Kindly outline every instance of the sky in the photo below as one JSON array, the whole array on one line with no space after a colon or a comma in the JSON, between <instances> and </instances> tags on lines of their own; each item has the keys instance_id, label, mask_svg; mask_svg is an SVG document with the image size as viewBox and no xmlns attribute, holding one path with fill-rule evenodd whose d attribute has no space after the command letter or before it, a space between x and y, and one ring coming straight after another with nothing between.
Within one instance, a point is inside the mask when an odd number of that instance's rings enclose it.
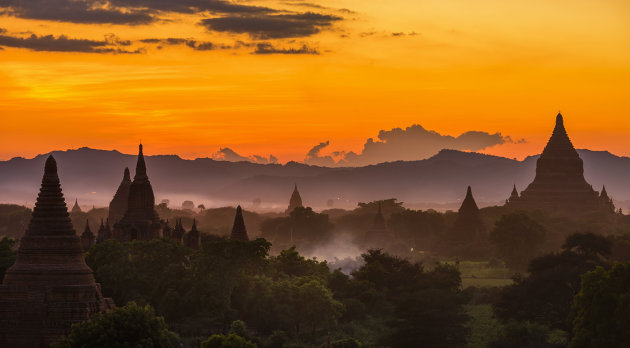
<instances>
[{"instance_id":1,"label":"sky","mask_svg":"<svg viewBox=\"0 0 630 348\"><path fill-rule=\"evenodd\" d=\"M177 154L183 157L243 158L264 163L295 161L327 165L361 165L384 160L425 158L442 146L521 159L540 152L550 135L558 110L564 115L565 125L576 147L630 156L630 4L625 0L539 0L517 1L487 0L291 0L269 1L189 0L101 0L0 0L0 160L86 146L135 154L139 141L145 143L145 154Z\"/></svg>"}]
</instances>

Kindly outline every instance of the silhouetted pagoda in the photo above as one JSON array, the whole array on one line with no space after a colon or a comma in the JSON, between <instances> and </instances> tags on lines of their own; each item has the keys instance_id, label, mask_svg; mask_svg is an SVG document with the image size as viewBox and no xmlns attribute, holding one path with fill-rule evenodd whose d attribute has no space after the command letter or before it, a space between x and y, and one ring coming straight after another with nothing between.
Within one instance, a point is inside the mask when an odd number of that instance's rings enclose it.
<instances>
[{"instance_id":1,"label":"silhouetted pagoda","mask_svg":"<svg viewBox=\"0 0 630 348\"><path fill-rule=\"evenodd\" d=\"M292 194L290 200L289 205L286 211L285 212L286 214L290 214L295 208L299 207L303 207L302 200L297 187L297 184L295 184L293 193Z\"/></svg>"},{"instance_id":2,"label":"silhouetted pagoda","mask_svg":"<svg viewBox=\"0 0 630 348\"><path fill-rule=\"evenodd\" d=\"M124 216L119 222L114 225L114 236L120 240L124 241L135 240L149 240L161 237L161 233L162 227L157 213L155 209L155 200L153 190L146 171L146 167L142 150L142 143L139 146L139 152L134 179L129 189L128 206Z\"/></svg>"},{"instance_id":3,"label":"silhouetted pagoda","mask_svg":"<svg viewBox=\"0 0 630 348\"><path fill-rule=\"evenodd\" d=\"M89 222L90 221L86 220L86 224L84 232L81 235L81 242L84 252L89 250L95 243L96 238L94 234L91 231L89 226Z\"/></svg>"},{"instance_id":4,"label":"silhouetted pagoda","mask_svg":"<svg viewBox=\"0 0 630 348\"><path fill-rule=\"evenodd\" d=\"M365 240L368 247L381 247L391 238L391 234L386 224L384 216L382 213L382 207L379 201L377 213L374 217L372 227L367 231Z\"/></svg>"},{"instance_id":5,"label":"silhouetted pagoda","mask_svg":"<svg viewBox=\"0 0 630 348\"><path fill-rule=\"evenodd\" d=\"M115 224L123 218L128 208L129 193L132 182L130 178L130 173L128 168L125 168L123 178L112 200L109 205L109 213L108 220Z\"/></svg>"},{"instance_id":6,"label":"silhouetted pagoda","mask_svg":"<svg viewBox=\"0 0 630 348\"><path fill-rule=\"evenodd\" d=\"M28 228L21 240L15 263L7 270L3 282L0 286L0 347L46 347L63 335L69 333L72 324L87 320L94 314L113 308L113 301L102 297L100 285L95 282L92 270L85 263L81 241L73 228L61 188L54 158L50 155L46 162L42 184Z\"/></svg>"},{"instance_id":7,"label":"silhouetted pagoda","mask_svg":"<svg viewBox=\"0 0 630 348\"><path fill-rule=\"evenodd\" d=\"M185 233L181 219L177 220L176 219L176 224L174 229L172 231L170 237L173 240L181 243L184 235Z\"/></svg>"},{"instance_id":8,"label":"silhouetted pagoda","mask_svg":"<svg viewBox=\"0 0 630 348\"><path fill-rule=\"evenodd\" d=\"M75 203L71 211L72 214L81 213L82 211L79 205L78 204L78 199L75 198Z\"/></svg>"},{"instance_id":9,"label":"silhouetted pagoda","mask_svg":"<svg viewBox=\"0 0 630 348\"><path fill-rule=\"evenodd\" d=\"M558 113L554 130L546 146L537 161L536 174L534 181L522 192L518 200L509 200L506 206L515 209L533 210L538 209L555 212L560 211L571 213L577 213L604 209L608 210L599 195L584 178L583 161L573 146L564 127L562 114Z\"/></svg>"},{"instance_id":10,"label":"silhouetted pagoda","mask_svg":"<svg viewBox=\"0 0 630 348\"><path fill-rule=\"evenodd\" d=\"M197 229L196 223L196 219L193 219L193 224L191 230L186 234L184 238L184 245L190 248L197 249L199 248L200 240L200 234L198 230Z\"/></svg>"},{"instance_id":11,"label":"silhouetted pagoda","mask_svg":"<svg viewBox=\"0 0 630 348\"><path fill-rule=\"evenodd\" d=\"M109 224L109 220L108 220L104 223L102 218L101 220L101 224L97 233L97 241L100 242L107 240L112 238L112 232L111 228Z\"/></svg>"},{"instance_id":12,"label":"silhouetted pagoda","mask_svg":"<svg viewBox=\"0 0 630 348\"><path fill-rule=\"evenodd\" d=\"M232 231L229 239L235 240L248 241L249 239L245 225L241 206L239 205L236 210L236 213Z\"/></svg>"},{"instance_id":13,"label":"silhouetted pagoda","mask_svg":"<svg viewBox=\"0 0 630 348\"><path fill-rule=\"evenodd\" d=\"M451 239L460 244L465 244L481 241L485 233L485 227L482 221L479 209L474 199L470 185L467 189L466 195L458 211L457 217L454 223L451 233Z\"/></svg>"},{"instance_id":14,"label":"silhouetted pagoda","mask_svg":"<svg viewBox=\"0 0 630 348\"><path fill-rule=\"evenodd\" d=\"M516 184L515 186L514 184L513 189L509 198L506 202L507 203L513 202L511 203L513 203L519 200L520 198L520 197L516 188Z\"/></svg>"}]
</instances>

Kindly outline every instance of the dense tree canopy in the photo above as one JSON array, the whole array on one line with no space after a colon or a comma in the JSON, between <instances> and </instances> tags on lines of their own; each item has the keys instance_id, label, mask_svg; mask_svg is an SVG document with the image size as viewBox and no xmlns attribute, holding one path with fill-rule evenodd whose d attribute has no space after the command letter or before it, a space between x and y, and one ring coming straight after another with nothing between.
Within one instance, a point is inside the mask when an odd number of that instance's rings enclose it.
<instances>
[{"instance_id":1,"label":"dense tree canopy","mask_svg":"<svg viewBox=\"0 0 630 348\"><path fill-rule=\"evenodd\" d=\"M162 317L157 317L150 306L139 306L134 301L124 306L116 308L109 312L95 314L90 320L73 325L72 330L68 337L62 339L52 348L75 348L92 347L96 348L141 347L170 348L179 346L179 337L168 329Z\"/></svg>"},{"instance_id":2,"label":"dense tree canopy","mask_svg":"<svg viewBox=\"0 0 630 348\"><path fill-rule=\"evenodd\" d=\"M601 267L597 267L594 271L588 272L582 276L581 290L575 298L573 309L573 337L568 347L576 348L630 347L630 263L618 263L608 271Z\"/></svg>"},{"instance_id":3,"label":"dense tree canopy","mask_svg":"<svg viewBox=\"0 0 630 348\"><path fill-rule=\"evenodd\" d=\"M497 221L494 228L491 232L490 237L491 242L495 245L498 256L502 258L508 266L518 269L525 269L533 255L539 254L539 249L543 244L546 234L544 227L535 220L523 212L517 212L504 215Z\"/></svg>"}]
</instances>

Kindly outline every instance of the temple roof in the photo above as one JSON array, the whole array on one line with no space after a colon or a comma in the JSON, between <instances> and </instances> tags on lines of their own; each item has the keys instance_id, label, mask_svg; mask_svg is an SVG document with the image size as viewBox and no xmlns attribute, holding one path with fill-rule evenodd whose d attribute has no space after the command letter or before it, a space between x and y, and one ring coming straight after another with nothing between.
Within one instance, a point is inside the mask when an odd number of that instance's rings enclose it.
<instances>
[{"instance_id":1,"label":"temple roof","mask_svg":"<svg viewBox=\"0 0 630 348\"><path fill-rule=\"evenodd\" d=\"M19 284L30 287L49 285L68 285L93 284L94 280L91 269L85 264L80 239L73 228L61 188L55 159L50 155L47 160L40 190L27 230L21 240L16 259L14 265L7 270L4 280L4 284Z\"/></svg>"},{"instance_id":2,"label":"temple roof","mask_svg":"<svg viewBox=\"0 0 630 348\"><path fill-rule=\"evenodd\" d=\"M236 213L233 228L231 234L230 239L235 240L248 241L249 239L245 225L241 206L239 205L236 210Z\"/></svg>"},{"instance_id":3,"label":"temple roof","mask_svg":"<svg viewBox=\"0 0 630 348\"><path fill-rule=\"evenodd\" d=\"M69 216L57 172L57 166L54 158L51 154L48 158L45 165L45 171L42 180L41 188L36 202L28 228L25 235L47 235L51 236L60 235L76 235Z\"/></svg>"},{"instance_id":4,"label":"temple roof","mask_svg":"<svg viewBox=\"0 0 630 348\"><path fill-rule=\"evenodd\" d=\"M559 112L556 117L556 121L554 129L552 134L541 155L541 157L580 157L571 142L568 136L563 123L563 117Z\"/></svg>"},{"instance_id":5,"label":"temple roof","mask_svg":"<svg viewBox=\"0 0 630 348\"><path fill-rule=\"evenodd\" d=\"M466 214L475 213L479 211L478 207L473 197L471 188L472 187L468 186L466 195L459 209L459 214Z\"/></svg>"},{"instance_id":6,"label":"temple roof","mask_svg":"<svg viewBox=\"0 0 630 348\"><path fill-rule=\"evenodd\" d=\"M78 204L78 199L75 198L75 203L71 211L73 213L78 213L82 212L82 211L79 205Z\"/></svg>"},{"instance_id":7,"label":"temple roof","mask_svg":"<svg viewBox=\"0 0 630 348\"><path fill-rule=\"evenodd\" d=\"M90 227L89 226L89 220L86 219L86 223L84 231L82 234L82 238L84 236L92 236L93 238L94 234L91 231Z\"/></svg>"}]
</instances>

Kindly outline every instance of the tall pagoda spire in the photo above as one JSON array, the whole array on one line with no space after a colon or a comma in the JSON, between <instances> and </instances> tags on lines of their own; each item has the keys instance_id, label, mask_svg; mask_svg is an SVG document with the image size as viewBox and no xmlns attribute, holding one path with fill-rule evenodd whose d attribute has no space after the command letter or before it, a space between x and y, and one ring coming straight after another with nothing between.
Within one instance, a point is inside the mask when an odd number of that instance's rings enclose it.
<instances>
[{"instance_id":1,"label":"tall pagoda spire","mask_svg":"<svg viewBox=\"0 0 630 348\"><path fill-rule=\"evenodd\" d=\"M86 320L97 312L101 312L113 307L112 299L104 299L100 291L100 285L96 283L92 271L85 263L81 241L73 228L61 188L55 159L50 155L47 160L40 190L29 225L20 243L15 262L6 272L0 292L0 346L23 346L27 347L46 346L68 332L72 324ZM86 232L92 233L87 226Z\"/></svg>"},{"instance_id":2,"label":"tall pagoda spire","mask_svg":"<svg viewBox=\"0 0 630 348\"><path fill-rule=\"evenodd\" d=\"M75 203L71 211L71 213L81 213L82 211L79 205L78 204L78 200L79 199L75 198Z\"/></svg>"},{"instance_id":3,"label":"tall pagoda spire","mask_svg":"<svg viewBox=\"0 0 630 348\"><path fill-rule=\"evenodd\" d=\"M198 230L197 231L196 220L197 219L193 218L193 224L190 231L186 234L185 239L184 241L186 246L190 248L197 249L199 248L200 234Z\"/></svg>"},{"instance_id":4,"label":"tall pagoda spire","mask_svg":"<svg viewBox=\"0 0 630 348\"><path fill-rule=\"evenodd\" d=\"M520 199L513 201L508 199L508 206L518 209L528 209L533 210L537 209L574 215L581 212L601 209L601 204L597 192L585 181L583 162L567 134L564 124L563 116L558 112L553 132L549 140L536 163L536 177L521 194Z\"/></svg>"},{"instance_id":5,"label":"tall pagoda spire","mask_svg":"<svg viewBox=\"0 0 630 348\"><path fill-rule=\"evenodd\" d=\"M84 251L86 251L90 249L94 244L95 240L95 236L91 230L89 224L89 220L86 219L86 223L84 231L81 235L81 243Z\"/></svg>"},{"instance_id":6,"label":"tall pagoda spire","mask_svg":"<svg viewBox=\"0 0 630 348\"><path fill-rule=\"evenodd\" d=\"M248 241L249 239L245 225L241 206L239 205L236 210L236 213L232 231L231 234L230 239L235 240Z\"/></svg>"},{"instance_id":7,"label":"tall pagoda spire","mask_svg":"<svg viewBox=\"0 0 630 348\"><path fill-rule=\"evenodd\" d=\"M459 214L474 214L478 212L479 210L477 205L472 194L471 186L468 186L466 195L459 209Z\"/></svg>"},{"instance_id":8,"label":"tall pagoda spire","mask_svg":"<svg viewBox=\"0 0 630 348\"><path fill-rule=\"evenodd\" d=\"M155 209L155 199L152 186L147 175L145 162L143 154L143 147L140 143L139 151L134 179L129 188L128 203L127 210L122 219L115 225L115 235L122 240L149 240L160 237L162 229L158 215Z\"/></svg>"},{"instance_id":9,"label":"tall pagoda spire","mask_svg":"<svg viewBox=\"0 0 630 348\"><path fill-rule=\"evenodd\" d=\"M303 205L302 200L296 184L294 184L294 189L290 199L289 205L286 211L287 214L290 214L295 208L304 206Z\"/></svg>"}]
</instances>

